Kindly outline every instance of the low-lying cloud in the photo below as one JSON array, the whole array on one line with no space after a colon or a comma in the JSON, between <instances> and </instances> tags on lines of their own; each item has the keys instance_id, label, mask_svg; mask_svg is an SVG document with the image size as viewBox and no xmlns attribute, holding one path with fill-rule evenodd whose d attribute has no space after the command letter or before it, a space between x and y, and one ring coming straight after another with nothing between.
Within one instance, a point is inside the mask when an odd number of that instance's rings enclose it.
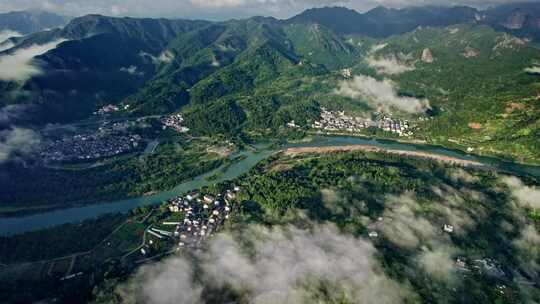
<instances>
[{"instance_id":1,"label":"low-lying cloud","mask_svg":"<svg viewBox=\"0 0 540 304\"><path fill-rule=\"evenodd\" d=\"M143 76L145 72L139 71L137 67L133 65L132 65L128 67L124 67L120 68L121 73L122 72L125 72L131 75L138 76Z\"/></svg>"},{"instance_id":2,"label":"low-lying cloud","mask_svg":"<svg viewBox=\"0 0 540 304\"><path fill-rule=\"evenodd\" d=\"M521 232L520 237L513 241L513 246L517 249L518 253L518 257L524 269L531 271L540 272L540 234L533 225L527 225Z\"/></svg>"},{"instance_id":3,"label":"low-lying cloud","mask_svg":"<svg viewBox=\"0 0 540 304\"><path fill-rule=\"evenodd\" d=\"M25 81L34 76L41 74L42 72L41 68L34 61L34 57L41 55L55 48L65 40L59 40L41 45L34 45L27 48L17 50L10 54L5 54L0 56L0 80L9 81Z\"/></svg>"},{"instance_id":4,"label":"low-lying cloud","mask_svg":"<svg viewBox=\"0 0 540 304\"><path fill-rule=\"evenodd\" d=\"M503 180L510 189L512 195L515 199L519 206L522 206L531 208L540 209L540 188L538 187L525 185L519 178L512 176L508 176L503 178Z\"/></svg>"},{"instance_id":5,"label":"low-lying cloud","mask_svg":"<svg viewBox=\"0 0 540 304\"><path fill-rule=\"evenodd\" d=\"M418 248L422 245L432 244L433 241L440 238L438 235L441 228L434 225L424 217L416 215L419 208L413 193L407 193L399 196L388 196L385 203L388 206L383 215L383 221L379 229L389 241L400 247L410 249Z\"/></svg>"},{"instance_id":6,"label":"low-lying cloud","mask_svg":"<svg viewBox=\"0 0 540 304\"><path fill-rule=\"evenodd\" d=\"M139 54L142 58L155 64L165 63L169 63L173 61L174 59L174 54L167 50L159 54L157 57L151 54L141 51Z\"/></svg>"},{"instance_id":7,"label":"low-lying cloud","mask_svg":"<svg viewBox=\"0 0 540 304\"><path fill-rule=\"evenodd\" d=\"M383 44L378 44L372 47L370 51L369 51L365 60L368 66L376 70L378 74L395 75L414 70L415 68L414 66L406 63L405 60L409 60L412 59L405 55L400 53L399 59L395 54L383 55L377 56L377 53L387 47L387 43Z\"/></svg>"},{"instance_id":8,"label":"low-lying cloud","mask_svg":"<svg viewBox=\"0 0 540 304\"><path fill-rule=\"evenodd\" d=\"M40 136L35 132L29 129L14 127L13 128L1 131L0 132L0 163L2 163L19 156L23 156L33 151L33 150L40 142Z\"/></svg>"},{"instance_id":9,"label":"low-lying cloud","mask_svg":"<svg viewBox=\"0 0 540 304\"><path fill-rule=\"evenodd\" d=\"M425 272L429 274L433 277L437 279L447 281L454 280L456 276L454 276L456 269L453 255L454 256L456 252L455 248L451 246L446 246L438 246L431 250L427 249L424 249L418 258L418 262L420 266Z\"/></svg>"},{"instance_id":10,"label":"low-lying cloud","mask_svg":"<svg viewBox=\"0 0 540 304\"><path fill-rule=\"evenodd\" d=\"M138 296L143 302L161 304L176 303L203 303L201 290L208 287L219 290L227 289L239 295L249 303L314 303L321 302L321 296L326 302L329 297L336 301L345 298L355 303L401 303L411 292L408 288L386 276L374 256L376 249L367 241L339 233L334 226L319 226L309 231L291 227L269 229L253 225L239 236L221 234L211 241L208 250L196 256L198 265L195 269L185 259L178 257L172 258L160 265L145 267L139 272L133 282L142 284L142 290Z\"/></svg>"},{"instance_id":11,"label":"low-lying cloud","mask_svg":"<svg viewBox=\"0 0 540 304\"><path fill-rule=\"evenodd\" d=\"M23 35L15 31L7 30L3 30L1 31L0 32L0 52L8 49L14 46L14 44L6 40L12 37L18 37Z\"/></svg>"},{"instance_id":12,"label":"low-lying cloud","mask_svg":"<svg viewBox=\"0 0 540 304\"><path fill-rule=\"evenodd\" d=\"M528 67L524 69L525 72L531 74L540 74L540 67L538 66L534 66L532 67Z\"/></svg>"},{"instance_id":13,"label":"low-lying cloud","mask_svg":"<svg viewBox=\"0 0 540 304\"><path fill-rule=\"evenodd\" d=\"M413 114L416 113L425 113L430 107L430 102L426 99L419 99L412 97L402 96L398 96L395 83L387 78L381 81L369 76L359 75L350 80L345 80L340 82L339 87L335 92L339 95L352 98L361 98L366 100L369 105L381 112L390 112L393 110L397 110Z\"/></svg>"},{"instance_id":14,"label":"low-lying cloud","mask_svg":"<svg viewBox=\"0 0 540 304\"><path fill-rule=\"evenodd\" d=\"M376 70L378 74L395 75L410 71L414 71L415 67L402 62L395 55L386 56L380 57L370 56L366 58L366 63L372 68Z\"/></svg>"}]
</instances>

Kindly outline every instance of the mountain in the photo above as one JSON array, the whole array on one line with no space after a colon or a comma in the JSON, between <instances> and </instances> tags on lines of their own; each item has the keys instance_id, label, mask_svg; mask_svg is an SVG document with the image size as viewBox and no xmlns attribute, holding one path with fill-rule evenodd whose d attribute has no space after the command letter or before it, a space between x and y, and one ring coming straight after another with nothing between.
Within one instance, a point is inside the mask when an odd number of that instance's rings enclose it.
<instances>
[{"instance_id":1,"label":"mountain","mask_svg":"<svg viewBox=\"0 0 540 304\"><path fill-rule=\"evenodd\" d=\"M23 35L25 35L41 31L61 27L67 24L70 18L43 11L17 11L0 14L0 32L5 31L13 31Z\"/></svg>"},{"instance_id":2,"label":"mountain","mask_svg":"<svg viewBox=\"0 0 540 304\"><path fill-rule=\"evenodd\" d=\"M488 10L484 13L486 22L495 28L502 31L506 31L518 36L531 38L535 40L540 40L540 5L537 3L513 3L499 6Z\"/></svg>"},{"instance_id":3,"label":"mountain","mask_svg":"<svg viewBox=\"0 0 540 304\"><path fill-rule=\"evenodd\" d=\"M342 35L351 34L360 34L376 38L386 37L411 31L420 26L447 26L453 24L475 21L476 9L468 7L436 7L432 6L407 8L401 9L390 9L380 6L363 14L350 9L339 7L316 8L308 10L288 20L290 23L313 22L321 24Z\"/></svg>"},{"instance_id":4,"label":"mountain","mask_svg":"<svg viewBox=\"0 0 540 304\"><path fill-rule=\"evenodd\" d=\"M502 5L482 11L466 6L445 7L429 6L398 9L390 9L380 6L362 14L350 9L339 7L328 7L309 9L287 21L291 23L312 22L321 24L342 35L353 34L359 34L375 38L382 38L411 31L418 27L424 27L428 26L441 27L462 23L475 23L488 25L498 30L509 32L520 37L525 37L540 41L540 3L527 3L515 3Z\"/></svg>"},{"instance_id":5,"label":"mountain","mask_svg":"<svg viewBox=\"0 0 540 304\"><path fill-rule=\"evenodd\" d=\"M0 103L25 103L30 99L41 100L38 116L33 118L33 122L62 121L72 121L85 117L101 105L120 102L125 97L133 93L155 74L156 62L162 61L165 49L169 43L183 33L189 32L208 23L204 21L195 21L152 19L114 18L95 15L88 15L73 20L63 28L34 34L9 40L16 46L3 52L7 56L15 56L26 49L56 41L61 43L44 53L35 57L34 62L38 64L43 73L39 74L24 82L9 80L0 81L0 87L10 87L17 91L27 92L25 96L0 95Z\"/></svg>"},{"instance_id":6,"label":"mountain","mask_svg":"<svg viewBox=\"0 0 540 304\"><path fill-rule=\"evenodd\" d=\"M120 18L90 15L74 19L63 28L10 39L14 47L0 52L0 56L14 56L38 45L56 44L30 61L39 71L27 79L0 79L0 105L16 104L30 108L32 114L18 117L20 124L42 125L48 123L71 122L86 118L105 104L116 104L128 109L125 114L137 116L165 114L182 110L193 134L206 135L216 134L262 136L286 130L285 125L292 120L304 126L318 118L320 107L368 112L376 111L366 98L349 98L356 95L354 82L344 85L344 80L354 75L362 75L375 85L395 87L396 100L403 96L431 101L432 120L416 133L424 140L465 149L469 147L483 149L490 154L507 154L535 160L539 148L533 138L538 133L536 111L531 92L536 92L538 50L525 39L518 38L490 26L496 20L484 16L488 13L465 7L444 8L430 7L399 9L377 8L364 14L337 7L310 10L289 20L259 17L219 22L184 20ZM519 111L501 114L513 98L530 107L529 118L517 115ZM508 16L515 8L501 9L498 16ZM471 128L470 124L492 126L481 131ZM343 87L350 94L335 94ZM382 73L384 69L395 71L388 74ZM464 136L476 140L466 142Z\"/></svg>"},{"instance_id":7,"label":"mountain","mask_svg":"<svg viewBox=\"0 0 540 304\"><path fill-rule=\"evenodd\" d=\"M538 75L533 72L540 52L533 43L506 33L501 33L486 25L464 24L441 28L423 28L397 36L378 41L380 47L367 62L384 62L390 65L402 65L408 67L404 73L385 74L379 69L376 73L378 77L383 76L395 82L403 95L427 97L435 114L428 120L419 124L422 135L427 141L437 144L473 150L477 153L497 154L501 157L512 155L519 159L537 159L540 154L540 146L537 139L540 134L540 109L536 92L538 91ZM359 66L356 70L360 73L370 73ZM429 54L430 60L423 60L425 54Z\"/></svg>"},{"instance_id":8,"label":"mountain","mask_svg":"<svg viewBox=\"0 0 540 304\"><path fill-rule=\"evenodd\" d=\"M24 103L29 99L40 100L41 116L33 122L73 121L84 117L104 104L113 103L129 104L135 113L144 114L166 113L176 111L191 102L195 104L258 87L286 75L304 76L303 71L311 69L334 69L350 65L356 58L356 50L336 34L322 25L314 24L288 24L273 18L254 18L221 22L155 19L116 18L94 15L73 19L65 28L9 39L16 46L4 51L4 55L14 55L33 46L63 40L58 46L35 58L44 72L22 83L14 81L0 82L0 88L27 92L27 94L0 94L0 100L3 104ZM303 61L310 63L303 66L298 65Z\"/></svg>"}]
</instances>

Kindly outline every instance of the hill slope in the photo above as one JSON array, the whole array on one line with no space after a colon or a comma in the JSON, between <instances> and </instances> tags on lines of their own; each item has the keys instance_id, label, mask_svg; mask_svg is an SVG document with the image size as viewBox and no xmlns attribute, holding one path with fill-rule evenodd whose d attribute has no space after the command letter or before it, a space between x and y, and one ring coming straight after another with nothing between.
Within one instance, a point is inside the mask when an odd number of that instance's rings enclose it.
<instances>
[{"instance_id":1,"label":"hill slope","mask_svg":"<svg viewBox=\"0 0 540 304\"><path fill-rule=\"evenodd\" d=\"M57 28L66 25L70 18L43 11L17 11L0 14L0 32L8 30L16 32L25 35L49 29Z\"/></svg>"}]
</instances>

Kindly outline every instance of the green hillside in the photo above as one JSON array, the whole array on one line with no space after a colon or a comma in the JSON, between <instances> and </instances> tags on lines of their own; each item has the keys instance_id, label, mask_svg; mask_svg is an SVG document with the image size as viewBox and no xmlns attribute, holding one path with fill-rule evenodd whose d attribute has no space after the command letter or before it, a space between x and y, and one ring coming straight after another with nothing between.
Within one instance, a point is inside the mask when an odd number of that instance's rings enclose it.
<instances>
[{"instance_id":1,"label":"green hillside","mask_svg":"<svg viewBox=\"0 0 540 304\"><path fill-rule=\"evenodd\" d=\"M523 40L506 34L494 32L490 27L462 25L442 29L430 28L417 30L413 32L385 40L388 45L377 53L378 57L401 53L409 56L408 62L415 65L415 70L398 75L389 76L397 82L402 91L428 97L437 114L430 121L420 124L422 134L426 140L439 144L459 147L463 149L472 148L478 153L509 155L516 159L538 160L540 153L540 146L538 142L540 113L538 101L536 97L539 89L538 76L525 72L526 68L534 66L540 58L540 50ZM425 63L420 60L424 49L430 49L434 57L434 63Z\"/></svg>"}]
</instances>

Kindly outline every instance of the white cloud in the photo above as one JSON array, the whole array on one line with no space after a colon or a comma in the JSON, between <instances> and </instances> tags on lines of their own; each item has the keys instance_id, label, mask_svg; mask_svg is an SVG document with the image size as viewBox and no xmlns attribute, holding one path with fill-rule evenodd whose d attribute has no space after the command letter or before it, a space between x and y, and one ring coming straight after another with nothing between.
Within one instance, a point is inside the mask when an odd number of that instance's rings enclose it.
<instances>
[{"instance_id":1,"label":"white cloud","mask_svg":"<svg viewBox=\"0 0 540 304\"><path fill-rule=\"evenodd\" d=\"M339 87L336 91L336 94L352 98L362 98L366 100L368 104L378 110L378 111L389 112L393 109L409 113L424 113L430 106L428 99L419 99L411 97L398 96L394 82L388 79L384 79L380 81L374 78L368 76L360 75L361 76L356 76L351 80L345 80L340 82Z\"/></svg>"},{"instance_id":2,"label":"white cloud","mask_svg":"<svg viewBox=\"0 0 540 304\"><path fill-rule=\"evenodd\" d=\"M150 60L151 62L155 64L166 63L172 62L174 59L174 54L168 50L164 51L156 57L151 54L142 51L138 54L146 61Z\"/></svg>"},{"instance_id":3,"label":"white cloud","mask_svg":"<svg viewBox=\"0 0 540 304\"><path fill-rule=\"evenodd\" d=\"M41 55L57 47L59 44L66 40L58 40L56 41L41 45L33 45L27 48L19 49L12 53L0 56L0 80L11 81L24 81L32 77L42 73L41 69L33 61L34 57Z\"/></svg>"},{"instance_id":4,"label":"white cloud","mask_svg":"<svg viewBox=\"0 0 540 304\"><path fill-rule=\"evenodd\" d=\"M14 44L8 41L5 41L9 38L14 37L18 37L23 35L19 33L18 32L9 30L2 30L4 31L0 31L0 52L8 49L14 46Z\"/></svg>"},{"instance_id":5,"label":"white cloud","mask_svg":"<svg viewBox=\"0 0 540 304\"><path fill-rule=\"evenodd\" d=\"M145 303L162 304L176 304L199 303L202 292L202 288L193 282L193 278L194 272L191 264L183 258L173 258L164 263L157 264L153 266L140 269L145 277L151 279L140 282L142 289L142 296Z\"/></svg>"},{"instance_id":6,"label":"white cloud","mask_svg":"<svg viewBox=\"0 0 540 304\"><path fill-rule=\"evenodd\" d=\"M433 277L440 280L451 281L455 280L455 267L454 256L456 251L452 246L437 246L434 250L424 249L418 258L418 262L421 267L425 271Z\"/></svg>"},{"instance_id":7,"label":"white cloud","mask_svg":"<svg viewBox=\"0 0 540 304\"><path fill-rule=\"evenodd\" d=\"M393 75L399 74L410 71L412 71L416 68L414 66L406 64L397 59L397 57L393 55L388 56L378 57L374 56L370 56L366 58L366 62L368 65L376 70L378 74L382 74Z\"/></svg>"},{"instance_id":8,"label":"white cloud","mask_svg":"<svg viewBox=\"0 0 540 304\"><path fill-rule=\"evenodd\" d=\"M320 288L327 289L329 297L344 296L356 303L401 303L412 291L387 277L374 257L375 249L369 242L347 235L340 234L334 226L319 226L310 231L297 229L293 227L269 229L258 226L251 226L239 235L220 234L210 242L208 250L198 255L196 260L197 266L189 266L185 259L178 257L172 258L160 265L143 268L131 283L143 285L141 298L148 303L166 304L171 303L201 303L201 287L225 288L241 294L247 303L319 303ZM130 286L128 289L141 293L137 287ZM198 270L195 278L194 269Z\"/></svg>"},{"instance_id":9,"label":"white cloud","mask_svg":"<svg viewBox=\"0 0 540 304\"><path fill-rule=\"evenodd\" d=\"M525 185L519 178L512 176L507 176L502 179L507 185L510 189L513 196L516 200L519 206L523 206L531 208L540 209L540 188L538 187Z\"/></svg>"},{"instance_id":10,"label":"white cloud","mask_svg":"<svg viewBox=\"0 0 540 304\"><path fill-rule=\"evenodd\" d=\"M3 30L1 31L0 32L0 42L2 42L9 38L14 37L19 37L23 35L15 31L9 30Z\"/></svg>"},{"instance_id":11,"label":"white cloud","mask_svg":"<svg viewBox=\"0 0 540 304\"><path fill-rule=\"evenodd\" d=\"M14 120L25 116L25 112L27 111L30 106L26 104L10 104L0 108L0 125L10 125L13 119Z\"/></svg>"},{"instance_id":12,"label":"white cloud","mask_svg":"<svg viewBox=\"0 0 540 304\"><path fill-rule=\"evenodd\" d=\"M540 67L538 66L534 66L532 67L528 67L524 69L525 72L531 74L540 74Z\"/></svg>"},{"instance_id":13,"label":"white cloud","mask_svg":"<svg viewBox=\"0 0 540 304\"><path fill-rule=\"evenodd\" d=\"M19 128L15 127L7 130L0 131L0 163L4 162L10 159L15 156L29 154L40 142L40 136L35 132L29 129Z\"/></svg>"},{"instance_id":14,"label":"white cloud","mask_svg":"<svg viewBox=\"0 0 540 304\"><path fill-rule=\"evenodd\" d=\"M156 57L154 61L160 63L158 62L167 63L172 62L174 59L174 54L169 51L163 51L157 58Z\"/></svg>"},{"instance_id":15,"label":"white cloud","mask_svg":"<svg viewBox=\"0 0 540 304\"><path fill-rule=\"evenodd\" d=\"M512 243L518 252L518 257L522 264L524 268L528 271L533 271L540 272L540 233L531 225L527 225L521 232L520 236Z\"/></svg>"},{"instance_id":16,"label":"white cloud","mask_svg":"<svg viewBox=\"0 0 540 304\"><path fill-rule=\"evenodd\" d=\"M245 0L190 0L191 3L197 6L206 7L233 7L242 6L246 5L249 1Z\"/></svg>"},{"instance_id":17,"label":"white cloud","mask_svg":"<svg viewBox=\"0 0 540 304\"><path fill-rule=\"evenodd\" d=\"M125 72L132 75L139 76L143 76L145 72L139 71L137 67L133 65L132 65L128 67L124 67L120 68L121 73L122 72Z\"/></svg>"},{"instance_id":18,"label":"white cloud","mask_svg":"<svg viewBox=\"0 0 540 304\"><path fill-rule=\"evenodd\" d=\"M218 61L218 60L214 58L212 62L211 61L211 66L218 67L222 64Z\"/></svg>"},{"instance_id":19,"label":"white cloud","mask_svg":"<svg viewBox=\"0 0 540 304\"><path fill-rule=\"evenodd\" d=\"M479 177L472 175L468 172L461 168L454 168L449 171L449 175L450 179L454 182L469 183L475 183L479 181Z\"/></svg>"},{"instance_id":20,"label":"white cloud","mask_svg":"<svg viewBox=\"0 0 540 304\"><path fill-rule=\"evenodd\" d=\"M437 235L441 228L436 227L427 219L417 214L418 205L415 196L409 193L399 196L388 196L385 203L387 207L383 215L383 221L380 229L384 236L390 241L398 246L411 249L428 244L439 238Z\"/></svg>"},{"instance_id":21,"label":"white cloud","mask_svg":"<svg viewBox=\"0 0 540 304\"><path fill-rule=\"evenodd\" d=\"M15 45L12 42L8 41L3 41L5 42L0 42L0 52L5 51L3 50L7 50L13 47Z\"/></svg>"}]
</instances>

